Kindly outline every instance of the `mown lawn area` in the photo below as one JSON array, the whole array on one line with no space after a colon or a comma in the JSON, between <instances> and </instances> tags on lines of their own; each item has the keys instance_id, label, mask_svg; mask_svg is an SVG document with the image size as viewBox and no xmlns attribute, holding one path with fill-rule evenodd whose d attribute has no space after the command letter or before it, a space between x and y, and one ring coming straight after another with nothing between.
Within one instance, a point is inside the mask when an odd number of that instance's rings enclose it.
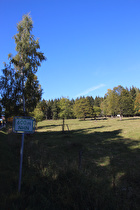
<instances>
[{"instance_id":1,"label":"mown lawn area","mask_svg":"<svg viewBox=\"0 0 140 210\"><path fill-rule=\"evenodd\" d=\"M10 127L0 130L0 209L46 209L53 210L61 209L88 210L117 210L140 209L140 118L136 117L134 118L123 118L122 120L115 118L110 118L94 120L90 119L82 120L77 119L71 120L65 120L65 132L62 132L62 120L46 120L38 123L37 129L35 133L31 135L25 135L23 164L21 192L18 194L19 163L20 159L21 135L12 133Z\"/></svg>"}]
</instances>

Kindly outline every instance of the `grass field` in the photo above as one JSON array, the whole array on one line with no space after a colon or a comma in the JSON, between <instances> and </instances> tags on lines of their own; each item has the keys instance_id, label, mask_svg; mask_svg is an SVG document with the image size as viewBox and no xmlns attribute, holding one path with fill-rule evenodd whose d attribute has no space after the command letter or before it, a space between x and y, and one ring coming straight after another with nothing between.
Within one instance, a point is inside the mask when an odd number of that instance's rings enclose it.
<instances>
[{"instance_id":1,"label":"grass field","mask_svg":"<svg viewBox=\"0 0 140 210\"><path fill-rule=\"evenodd\" d=\"M79 120L65 120L65 133L62 132L62 120L48 120L39 123L35 134L25 136L23 166L21 193L17 193L18 187L19 167L20 157L21 135L12 133L10 127L0 131L0 209L46 209L55 210L59 209L89 210L119 210L140 209L140 118L123 118L123 120L107 118L109 119L91 120L89 119L85 121Z\"/></svg>"}]
</instances>

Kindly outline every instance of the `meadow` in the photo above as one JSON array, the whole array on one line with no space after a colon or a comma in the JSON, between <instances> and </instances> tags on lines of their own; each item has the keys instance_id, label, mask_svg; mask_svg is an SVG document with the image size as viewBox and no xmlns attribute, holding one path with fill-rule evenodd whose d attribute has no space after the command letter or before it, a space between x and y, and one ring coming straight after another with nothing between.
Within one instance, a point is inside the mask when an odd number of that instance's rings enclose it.
<instances>
[{"instance_id":1,"label":"meadow","mask_svg":"<svg viewBox=\"0 0 140 210\"><path fill-rule=\"evenodd\" d=\"M132 118L124 118L121 120L118 118L107 118L94 120L90 119L83 120L75 119L65 120L65 131L62 133L62 120L46 120L38 123L35 134L25 136L23 164L21 193L18 193L19 166L20 158L21 134L14 134L10 126L0 130L0 209L42 209L61 210L65 209L70 210L119 210L140 209L140 118L136 117Z\"/></svg>"}]
</instances>

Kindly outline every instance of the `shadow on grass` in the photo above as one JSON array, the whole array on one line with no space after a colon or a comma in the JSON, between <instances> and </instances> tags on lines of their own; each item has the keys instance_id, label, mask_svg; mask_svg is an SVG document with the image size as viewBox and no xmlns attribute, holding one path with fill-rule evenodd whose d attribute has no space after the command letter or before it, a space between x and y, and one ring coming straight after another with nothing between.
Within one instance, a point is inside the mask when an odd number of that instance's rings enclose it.
<instances>
[{"instance_id":1,"label":"shadow on grass","mask_svg":"<svg viewBox=\"0 0 140 210\"><path fill-rule=\"evenodd\" d=\"M107 118L105 117L98 117L95 119L96 118L90 119L96 121L103 120L107 120Z\"/></svg>"},{"instance_id":2,"label":"shadow on grass","mask_svg":"<svg viewBox=\"0 0 140 210\"><path fill-rule=\"evenodd\" d=\"M94 209L98 210L103 209L123 210L128 209L140 209L140 182L139 178L140 172L140 152L138 146L138 141L121 138L121 129L117 130L104 132L98 132L88 133L88 129L81 129L63 133L61 132L46 132L36 133L32 136L28 136L25 140L22 183L21 194L16 194L16 188L13 187L13 194L8 194L8 192L2 195L3 200L1 201L2 207L14 209L73 209L77 210ZM11 182L12 187L15 181Z\"/></svg>"},{"instance_id":3,"label":"shadow on grass","mask_svg":"<svg viewBox=\"0 0 140 210\"><path fill-rule=\"evenodd\" d=\"M54 124L50 125L46 125L42 126L37 126L37 129L41 129L46 128L44 129L51 128L61 126L62 126L62 124L56 125L52 125Z\"/></svg>"},{"instance_id":4,"label":"shadow on grass","mask_svg":"<svg viewBox=\"0 0 140 210\"><path fill-rule=\"evenodd\" d=\"M88 121L96 121L103 120L107 120L107 118L105 117L99 117L95 118L84 118L86 119L82 118L78 120L81 121L85 121L83 122Z\"/></svg>"},{"instance_id":5,"label":"shadow on grass","mask_svg":"<svg viewBox=\"0 0 140 210\"><path fill-rule=\"evenodd\" d=\"M130 117L132 118L129 117L127 118L122 118L122 122L123 121L136 120L140 120L140 117ZM118 119L119 119L119 118L118 117Z\"/></svg>"}]
</instances>

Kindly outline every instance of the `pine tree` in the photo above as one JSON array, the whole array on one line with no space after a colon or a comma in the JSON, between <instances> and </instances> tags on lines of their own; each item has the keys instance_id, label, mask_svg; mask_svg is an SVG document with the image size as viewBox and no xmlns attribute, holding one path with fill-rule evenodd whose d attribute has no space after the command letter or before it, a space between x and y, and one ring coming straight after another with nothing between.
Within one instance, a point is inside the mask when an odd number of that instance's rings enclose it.
<instances>
[{"instance_id":1,"label":"pine tree","mask_svg":"<svg viewBox=\"0 0 140 210\"><path fill-rule=\"evenodd\" d=\"M122 89L121 94L119 100L119 104L120 114L123 116L132 116L134 113L134 105L132 97L130 94L130 92L126 89Z\"/></svg>"},{"instance_id":2,"label":"pine tree","mask_svg":"<svg viewBox=\"0 0 140 210\"><path fill-rule=\"evenodd\" d=\"M60 110L59 103L60 100L59 99L55 99L53 105L52 105L53 119L55 119L55 120L59 118L59 114Z\"/></svg>"},{"instance_id":3,"label":"pine tree","mask_svg":"<svg viewBox=\"0 0 140 210\"><path fill-rule=\"evenodd\" d=\"M52 109L54 101L53 100L49 100L48 102L47 100L47 119L53 119L53 113Z\"/></svg>"}]
</instances>

